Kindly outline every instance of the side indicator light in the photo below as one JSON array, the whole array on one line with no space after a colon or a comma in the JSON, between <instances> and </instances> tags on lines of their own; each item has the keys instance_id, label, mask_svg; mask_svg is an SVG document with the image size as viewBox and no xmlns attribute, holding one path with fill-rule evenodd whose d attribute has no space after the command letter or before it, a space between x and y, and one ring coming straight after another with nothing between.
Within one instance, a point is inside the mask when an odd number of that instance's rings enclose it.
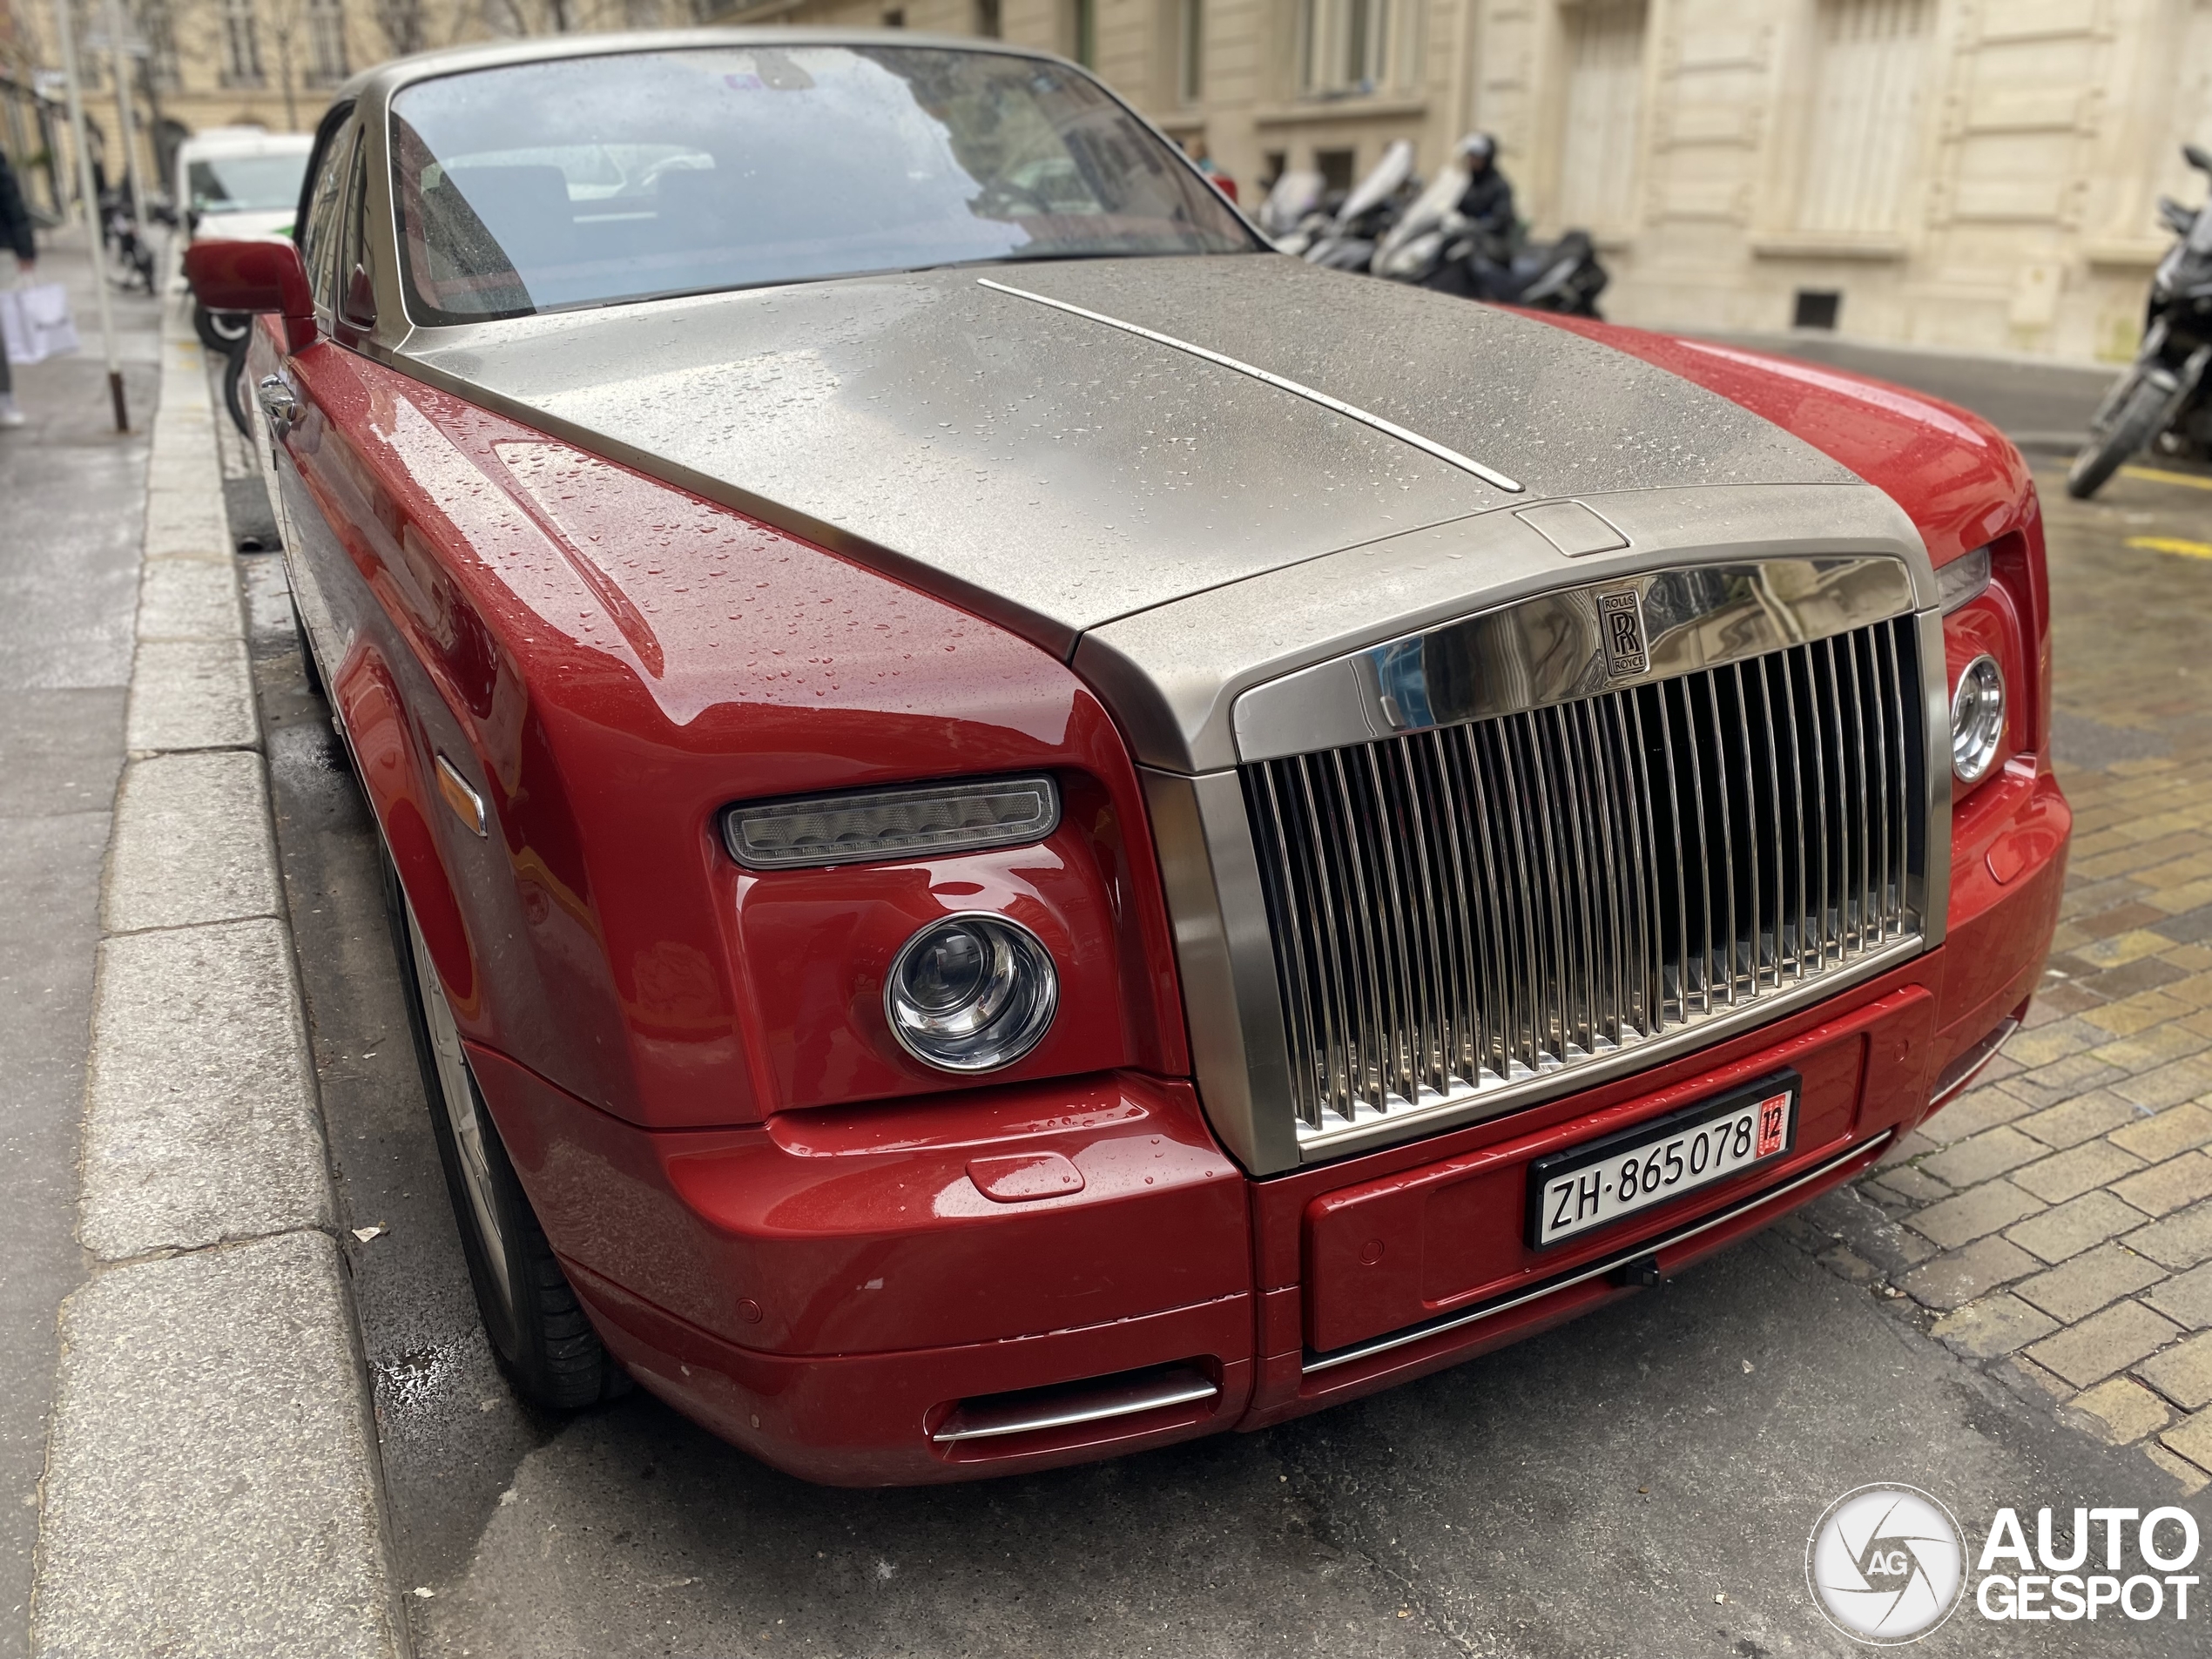
<instances>
[{"instance_id":1,"label":"side indicator light","mask_svg":"<svg viewBox=\"0 0 2212 1659\"><path fill-rule=\"evenodd\" d=\"M487 819L482 799L462 778L448 760L441 752L435 759L438 787L442 799L462 825L481 840L487 836Z\"/></svg>"}]
</instances>

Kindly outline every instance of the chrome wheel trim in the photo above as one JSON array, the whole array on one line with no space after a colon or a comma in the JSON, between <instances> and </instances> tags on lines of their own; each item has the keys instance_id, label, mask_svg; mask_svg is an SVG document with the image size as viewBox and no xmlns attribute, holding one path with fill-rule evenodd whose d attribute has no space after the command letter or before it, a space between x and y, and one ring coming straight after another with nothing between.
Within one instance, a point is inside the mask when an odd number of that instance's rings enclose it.
<instances>
[{"instance_id":1,"label":"chrome wheel trim","mask_svg":"<svg viewBox=\"0 0 2212 1659\"><path fill-rule=\"evenodd\" d=\"M442 1105L452 1133L481 1244L504 1308L512 1315L514 1303L506 1244L499 1222L484 1140L486 1130L479 1109L477 1094L462 1051L458 1029L410 903L405 914L414 966L437 1075Z\"/></svg>"}]
</instances>

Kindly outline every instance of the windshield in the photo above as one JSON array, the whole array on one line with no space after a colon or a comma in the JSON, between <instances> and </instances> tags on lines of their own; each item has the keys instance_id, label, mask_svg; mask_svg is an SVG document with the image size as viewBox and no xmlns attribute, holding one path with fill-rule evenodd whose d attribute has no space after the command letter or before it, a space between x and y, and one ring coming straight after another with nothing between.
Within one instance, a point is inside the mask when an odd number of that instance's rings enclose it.
<instances>
[{"instance_id":1,"label":"windshield","mask_svg":"<svg viewBox=\"0 0 2212 1659\"><path fill-rule=\"evenodd\" d=\"M266 212L296 209L307 156L301 152L293 153L224 156L192 159L187 165L187 185L192 210L204 214L238 212Z\"/></svg>"},{"instance_id":2,"label":"windshield","mask_svg":"<svg viewBox=\"0 0 2212 1659\"><path fill-rule=\"evenodd\" d=\"M518 64L417 83L393 100L393 151L408 300L419 322L462 322L670 294L973 261L1247 252L1258 245L1238 219L1168 147L1082 74L1053 62L991 52L927 48L799 46L671 51Z\"/></svg>"}]
</instances>

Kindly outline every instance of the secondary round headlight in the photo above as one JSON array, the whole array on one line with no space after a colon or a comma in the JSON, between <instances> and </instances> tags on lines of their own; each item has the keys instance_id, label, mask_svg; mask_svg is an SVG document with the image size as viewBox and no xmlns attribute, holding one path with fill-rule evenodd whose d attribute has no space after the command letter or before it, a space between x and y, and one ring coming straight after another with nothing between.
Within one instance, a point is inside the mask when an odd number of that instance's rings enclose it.
<instances>
[{"instance_id":1,"label":"secondary round headlight","mask_svg":"<svg viewBox=\"0 0 2212 1659\"><path fill-rule=\"evenodd\" d=\"M1970 785L1979 781L1987 772L1999 752L2004 728L2006 694L2002 673L1996 661L1986 653L1972 661L1961 673L1952 701L1952 738L1954 775L1960 782Z\"/></svg>"},{"instance_id":2,"label":"secondary round headlight","mask_svg":"<svg viewBox=\"0 0 2212 1659\"><path fill-rule=\"evenodd\" d=\"M921 929L901 948L886 979L885 1011L894 1037L907 1051L930 1066L955 1072L980 1072L1009 1065L1033 1049L1050 1024L1056 1004L1056 973L1049 952L1032 933L1001 916L964 914L933 922Z\"/></svg>"}]
</instances>

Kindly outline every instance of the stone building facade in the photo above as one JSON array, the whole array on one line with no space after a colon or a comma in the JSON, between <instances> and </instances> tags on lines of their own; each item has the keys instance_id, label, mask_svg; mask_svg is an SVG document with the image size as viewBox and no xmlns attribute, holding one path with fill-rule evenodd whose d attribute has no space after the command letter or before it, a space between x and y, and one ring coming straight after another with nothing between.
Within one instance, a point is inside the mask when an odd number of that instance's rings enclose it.
<instances>
[{"instance_id":1,"label":"stone building facade","mask_svg":"<svg viewBox=\"0 0 2212 1659\"><path fill-rule=\"evenodd\" d=\"M2208 183L2180 158L2185 139L2212 146L2212 0L765 0L739 17L865 24L897 14L911 27L973 33L995 24L1008 38L1076 51L1175 137L1197 139L1245 185L1246 199L1286 165L1349 180L1404 138L1429 172L1471 128L1494 132L1525 212L1541 233L1578 224L1595 232L1614 277L1608 314L1625 321L1723 331L1830 326L1869 339L2087 361L2132 354L2149 272L2168 244L2154 212L2161 192L2200 204Z\"/></svg>"},{"instance_id":2,"label":"stone building facade","mask_svg":"<svg viewBox=\"0 0 2212 1659\"><path fill-rule=\"evenodd\" d=\"M1346 183L1403 138L1429 172L1467 129L1495 132L1526 213L1540 233L1579 224L1595 232L1615 277L1608 313L1625 321L1715 329L1833 327L1865 338L2092 361L2131 352L2148 273L2166 244L2154 212L2161 192L2200 203L2207 184L2179 158L2185 138L2212 145L2212 0L111 0L136 16L152 103L184 129L249 118L274 126L308 125L343 74L395 52L504 34L717 22L896 27L1043 45L1088 63L1174 138L1200 143L1243 184L1247 203L1284 167L1312 168ZM0 0L16 11L16 39L44 40L48 0ZM74 0L94 29L109 0Z\"/></svg>"},{"instance_id":3,"label":"stone building facade","mask_svg":"<svg viewBox=\"0 0 2212 1659\"><path fill-rule=\"evenodd\" d=\"M80 71L98 155L118 125L111 23L119 15L144 167L151 179L163 171L176 138L220 125L260 125L273 131L311 130L335 88L357 70L407 53L478 40L555 32L663 27L694 21L694 0L65 0L74 13ZM54 0L0 0L0 80L37 90L50 104L60 98ZM0 118L0 142L24 140Z\"/></svg>"}]
</instances>

